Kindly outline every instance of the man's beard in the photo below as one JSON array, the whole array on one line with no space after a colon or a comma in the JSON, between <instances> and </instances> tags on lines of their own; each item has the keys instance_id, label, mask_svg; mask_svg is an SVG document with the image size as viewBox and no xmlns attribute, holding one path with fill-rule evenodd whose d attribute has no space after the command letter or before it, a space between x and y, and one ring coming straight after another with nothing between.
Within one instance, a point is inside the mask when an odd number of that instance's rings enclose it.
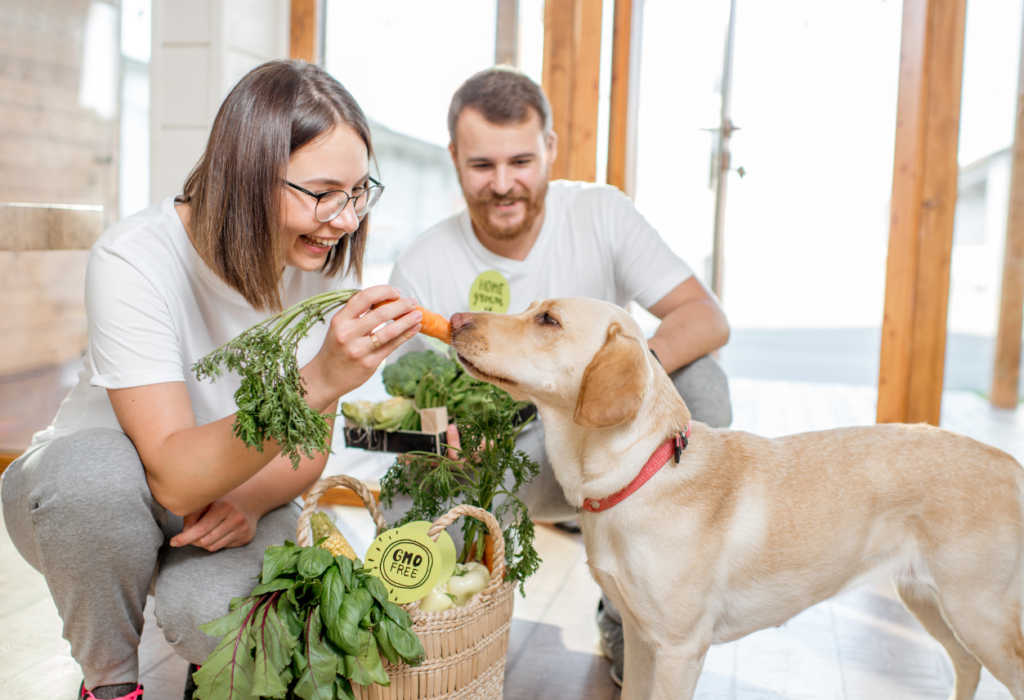
<instances>
[{"instance_id":1,"label":"man's beard","mask_svg":"<svg viewBox=\"0 0 1024 700\"><path fill-rule=\"evenodd\" d=\"M502 242L513 241L529 231L543 211L548 184L547 178L543 178L542 183L532 197L526 192L501 196L488 189L486 194L476 197L466 196L466 203L474 226L490 238ZM490 218L490 206L497 202L508 203L523 201L526 207L525 213L520 222L512 226L495 225Z\"/></svg>"}]
</instances>

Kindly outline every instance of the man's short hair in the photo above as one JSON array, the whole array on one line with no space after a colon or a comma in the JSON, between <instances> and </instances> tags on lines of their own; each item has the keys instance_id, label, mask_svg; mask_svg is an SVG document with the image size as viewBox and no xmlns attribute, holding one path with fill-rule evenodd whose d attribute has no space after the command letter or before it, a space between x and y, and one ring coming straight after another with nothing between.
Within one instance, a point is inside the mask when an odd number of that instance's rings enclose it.
<instances>
[{"instance_id":1,"label":"man's short hair","mask_svg":"<svg viewBox=\"0 0 1024 700\"><path fill-rule=\"evenodd\" d=\"M534 110L541 120L543 133L546 137L552 131L552 117L550 104L541 87L520 71L504 66L496 66L477 73L465 81L453 95L448 115L448 126L451 143L455 142L456 125L459 115L467 108L474 108L489 122L496 125L521 124L530 118L530 108Z\"/></svg>"}]
</instances>

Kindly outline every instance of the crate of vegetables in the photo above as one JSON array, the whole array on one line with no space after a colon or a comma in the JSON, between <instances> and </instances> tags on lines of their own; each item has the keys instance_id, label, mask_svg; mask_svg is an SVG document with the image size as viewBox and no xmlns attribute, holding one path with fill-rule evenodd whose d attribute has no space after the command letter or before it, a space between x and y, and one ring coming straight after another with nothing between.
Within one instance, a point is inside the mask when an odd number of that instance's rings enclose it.
<instances>
[{"instance_id":1,"label":"crate of vegetables","mask_svg":"<svg viewBox=\"0 0 1024 700\"><path fill-rule=\"evenodd\" d=\"M440 454L446 446L446 430L449 422L457 422L468 415L488 408L493 402L491 390L488 385L473 378L452 358L431 350L407 353L382 371L385 388L392 398L376 403L366 401L344 402L341 407L345 421L344 434L346 446L368 450L394 453L425 452ZM536 408L529 404L520 409L519 420L524 421L536 414Z\"/></svg>"},{"instance_id":2,"label":"crate of vegetables","mask_svg":"<svg viewBox=\"0 0 1024 700\"><path fill-rule=\"evenodd\" d=\"M395 397L386 401L376 403L361 401L343 404L342 411L345 418L344 435L346 446L369 450L395 453L422 452L440 453L446 444L446 431L448 423L447 407L416 409L413 400L403 397Z\"/></svg>"}]
</instances>

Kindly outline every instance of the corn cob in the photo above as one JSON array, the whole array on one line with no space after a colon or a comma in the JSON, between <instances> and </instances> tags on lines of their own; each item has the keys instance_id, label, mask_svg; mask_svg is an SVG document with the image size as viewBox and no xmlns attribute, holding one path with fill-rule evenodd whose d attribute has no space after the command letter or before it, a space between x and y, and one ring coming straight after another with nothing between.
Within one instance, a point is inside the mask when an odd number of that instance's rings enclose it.
<instances>
[{"instance_id":1,"label":"corn cob","mask_svg":"<svg viewBox=\"0 0 1024 700\"><path fill-rule=\"evenodd\" d=\"M316 512L311 515L310 522L314 541L326 537L328 538L318 546L327 550L334 556L344 556L351 560L355 559L357 555L351 546L326 513Z\"/></svg>"}]
</instances>

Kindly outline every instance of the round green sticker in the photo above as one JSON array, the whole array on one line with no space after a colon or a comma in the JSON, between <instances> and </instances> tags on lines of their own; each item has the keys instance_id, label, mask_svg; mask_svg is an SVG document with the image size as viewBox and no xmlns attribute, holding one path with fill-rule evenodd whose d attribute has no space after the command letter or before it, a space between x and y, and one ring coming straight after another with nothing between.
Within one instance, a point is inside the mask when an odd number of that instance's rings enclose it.
<instances>
[{"instance_id":1,"label":"round green sticker","mask_svg":"<svg viewBox=\"0 0 1024 700\"><path fill-rule=\"evenodd\" d=\"M411 523L398 528L386 531L377 537L368 550L364 563L372 574L380 578L388 591L390 601L397 604L405 604L421 599L437 582L441 567L441 557L437 545L426 535L426 531Z\"/></svg>"},{"instance_id":2,"label":"round green sticker","mask_svg":"<svg viewBox=\"0 0 1024 700\"><path fill-rule=\"evenodd\" d=\"M475 280L471 286L469 294L469 311L474 312L484 311L488 312L503 313L507 312L510 301L510 292L508 282L498 270L488 270L481 273Z\"/></svg>"},{"instance_id":3,"label":"round green sticker","mask_svg":"<svg viewBox=\"0 0 1024 700\"><path fill-rule=\"evenodd\" d=\"M455 546L453 541L446 531L442 530L439 534L436 544L439 552L439 574L437 583L444 586L454 573L457 556ZM414 527L426 533L434 524L426 521L413 521L408 524L409 527Z\"/></svg>"}]
</instances>

